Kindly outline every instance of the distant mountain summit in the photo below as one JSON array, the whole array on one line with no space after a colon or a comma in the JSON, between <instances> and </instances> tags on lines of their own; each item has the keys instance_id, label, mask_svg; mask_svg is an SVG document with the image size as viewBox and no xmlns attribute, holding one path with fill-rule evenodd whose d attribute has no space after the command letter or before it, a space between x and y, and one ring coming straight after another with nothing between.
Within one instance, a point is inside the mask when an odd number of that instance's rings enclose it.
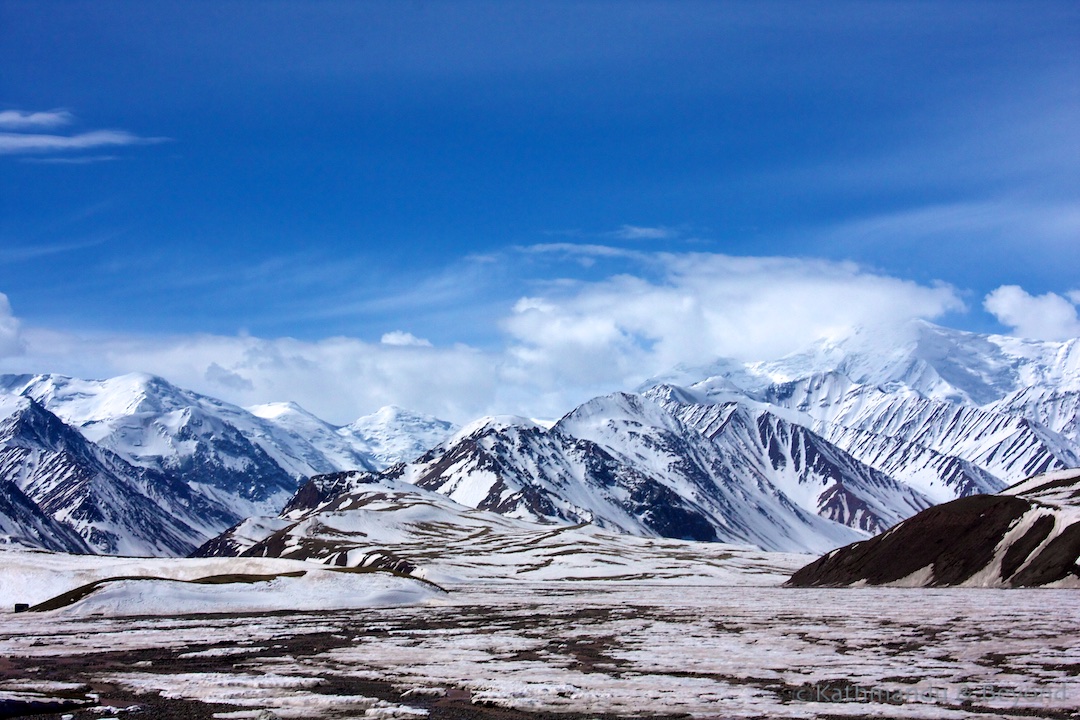
<instances>
[{"instance_id":1,"label":"distant mountain summit","mask_svg":"<svg viewBox=\"0 0 1080 720\"><path fill-rule=\"evenodd\" d=\"M899 327L861 330L839 340L821 340L806 349L775 361L746 363L724 360L697 368L678 368L646 385L677 384L700 403L752 402L814 431L863 462L884 472L939 502L975 493L994 492L1031 475L1080 465L1080 338L1057 343L951 330L918 320Z\"/></svg>"},{"instance_id":2,"label":"distant mountain summit","mask_svg":"<svg viewBox=\"0 0 1080 720\"><path fill-rule=\"evenodd\" d=\"M340 434L365 451L375 461L378 468L382 469L399 462L412 460L446 439L459 429L455 424L431 416L391 405L382 408L372 414L364 416L338 430Z\"/></svg>"},{"instance_id":3,"label":"distant mountain summit","mask_svg":"<svg viewBox=\"0 0 1080 720\"><path fill-rule=\"evenodd\" d=\"M682 366L646 382L641 389L664 383L718 391L728 389L754 396L768 388L811 377L833 374L847 378L853 384L874 386L887 393L911 393L924 398L970 405L987 405L1035 385L1069 391L1080 391L1080 338L1061 342L1031 340L999 335L987 335L945 328L919 319L899 325L862 328L838 338L817 340L806 348L776 360L743 363L723 358L705 366Z\"/></svg>"}]
</instances>

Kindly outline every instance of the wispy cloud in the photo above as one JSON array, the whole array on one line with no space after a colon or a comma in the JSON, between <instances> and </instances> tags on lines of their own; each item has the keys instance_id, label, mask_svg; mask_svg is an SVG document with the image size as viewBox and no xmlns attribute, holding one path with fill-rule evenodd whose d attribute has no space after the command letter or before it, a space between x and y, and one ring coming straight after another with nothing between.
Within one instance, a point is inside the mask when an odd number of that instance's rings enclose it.
<instances>
[{"instance_id":1,"label":"wispy cloud","mask_svg":"<svg viewBox=\"0 0 1080 720\"><path fill-rule=\"evenodd\" d=\"M83 165L104 162L116 161L120 157L113 155L94 155L90 156L62 157L32 157L22 158L20 162L35 164L68 165Z\"/></svg>"},{"instance_id":2,"label":"wispy cloud","mask_svg":"<svg viewBox=\"0 0 1080 720\"><path fill-rule=\"evenodd\" d=\"M51 134L39 134L0 132L0 154L32 153L74 151L113 146L143 145L166 142L168 138L154 137L142 137L126 131L118 130L98 130L68 136Z\"/></svg>"},{"instance_id":3,"label":"wispy cloud","mask_svg":"<svg viewBox=\"0 0 1080 720\"><path fill-rule=\"evenodd\" d=\"M558 243L540 243L529 245L519 246L514 249L520 252L530 254L560 254L568 256L585 256L595 258L629 258L639 260L645 260L649 257L646 253L598 244Z\"/></svg>"},{"instance_id":4,"label":"wispy cloud","mask_svg":"<svg viewBox=\"0 0 1080 720\"><path fill-rule=\"evenodd\" d=\"M71 124L74 120L74 116L69 112L61 110L29 112L17 110L0 111L0 129L7 130L26 130L56 128Z\"/></svg>"},{"instance_id":5,"label":"wispy cloud","mask_svg":"<svg viewBox=\"0 0 1080 720\"><path fill-rule=\"evenodd\" d=\"M9 262L25 261L99 246L106 242L106 238L95 238L87 240L63 243L24 246L10 245L0 250L0 261Z\"/></svg>"},{"instance_id":6,"label":"wispy cloud","mask_svg":"<svg viewBox=\"0 0 1080 720\"><path fill-rule=\"evenodd\" d=\"M154 144L170 141L164 137L144 137L129 131L117 129L100 129L70 134L62 134L56 130L72 124L77 120L73 114L65 110L37 111L5 110L0 113L0 155L27 155L20 159L24 162L55 164L88 164L116 160L118 156L105 154L85 155L76 154L87 150ZM64 153L76 153L65 157Z\"/></svg>"},{"instance_id":7,"label":"wispy cloud","mask_svg":"<svg viewBox=\"0 0 1080 720\"><path fill-rule=\"evenodd\" d=\"M607 233L608 236L624 240L657 240L674 238L680 234L676 230L662 226L658 227L639 226L624 224L617 230Z\"/></svg>"},{"instance_id":8,"label":"wispy cloud","mask_svg":"<svg viewBox=\"0 0 1080 720\"><path fill-rule=\"evenodd\" d=\"M1009 254L1010 258L1042 253L1066 257L1076 250L1076 238L1080 232L1080 204L1073 202L1041 202L1004 198L973 202L921 205L897 211L854 219L808 235L816 236L818 246L849 256L856 255L859 248L897 248L940 256L943 247L977 247L979 253Z\"/></svg>"}]
</instances>

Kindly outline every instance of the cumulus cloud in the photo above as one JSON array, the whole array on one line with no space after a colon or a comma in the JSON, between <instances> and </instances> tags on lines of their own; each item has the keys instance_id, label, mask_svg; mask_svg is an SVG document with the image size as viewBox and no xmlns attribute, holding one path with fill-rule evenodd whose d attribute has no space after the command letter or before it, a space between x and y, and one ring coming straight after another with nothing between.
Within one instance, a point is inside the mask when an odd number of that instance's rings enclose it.
<instances>
[{"instance_id":1,"label":"cumulus cloud","mask_svg":"<svg viewBox=\"0 0 1080 720\"><path fill-rule=\"evenodd\" d=\"M0 363L0 369L41 372L48 371L95 377L138 371L159 374L180 385L242 405L291 399L330 421L344 424L385 404L401 405L461 422L489 413L514 413L536 417L557 417L594 395L628 388L677 364L707 361L723 356L745 359L772 359L826 335L837 336L857 326L934 317L964 307L952 287L924 285L879 274L853 264L783 258L742 258L708 254L643 254L638 275L614 275L600 280L551 282L518 297L501 321L502 340L482 349L462 344L437 345L399 329L385 333L378 343L340 336L316 341L217 335L87 337L23 327L27 355Z\"/></svg>"},{"instance_id":2,"label":"cumulus cloud","mask_svg":"<svg viewBox=\"0 0 1080 720\"><path fill-rule=\"evenodd\" d=\"M23 344L20 331L20 322L14 315L8 297L0 292L0 358L21 354L23 350Z\"/></svg>"},{"instance_id":3,"label":"cumulus cloud","mask_svg":"<svg viewBox=\"0 0 1080 720\"><path fill-rule=\"evenodd\" d=\"M1080 292L1075 291L1068 293L1066 297L1050 292L1035 297L1016 285L1004 285L987 294L983 304L985 309L996 317L1003 324L1022 337L1045 340L1063 340L1080 336L1080 320L1076 306L1080 301Z\"/></svg>"},{"instance_id":4,"label":"cumulus cloud","mask_svg":"<svg viewBox=\"0 0 1080 720\"><path fill-rule=\"evenodd\" d=\"M545 372L553 383L564 377L597 382L606 377L620 376L625 383L679 363L706 361L721 356L748 359L773 358L795 350L824 335L839 335L861 325L898 322L917 317L933 318L964 307L955 290L947 285L927 286L873 273L853 264L783 258L752 258L705 254L660 255L663 274L657 281L625 274L594 283L580 283L557 296L533 297L519 301L504 326L515 342L509 351L524 373Z\"/></svg>"},{"instance_id":5,"label":"cumulus cloud","mask_svg":"<svg viewBox=\"0 0 1080 720\"><path fill-rule=\"evenodd\" d=\"M0 111L0 129L9 130L23 130L61 127L72 123L75 117L69 112L61 110L29 112L17 110Z\"/></svg>"},{"instance_id":6,"label":"cumulus cloud","mask_svg":"<svg viewBox=\"0 0 1080 720\"><path fill-rule=\"evenodd\" d=\"M402 331L393 331L384 334L381 338L380 342L385 345L400 346L427 347L433 346L430 341L426 339L416 337L410 333Z\"/></svg>"}]
</instances>

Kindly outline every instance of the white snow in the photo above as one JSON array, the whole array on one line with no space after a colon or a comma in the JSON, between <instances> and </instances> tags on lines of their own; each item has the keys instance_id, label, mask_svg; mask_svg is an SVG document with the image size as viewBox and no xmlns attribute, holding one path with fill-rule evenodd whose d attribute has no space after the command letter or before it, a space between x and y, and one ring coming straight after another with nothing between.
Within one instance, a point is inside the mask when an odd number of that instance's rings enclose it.
<instances>
[{"instance_id":1,"label":"white snow","mask_svg":"<svg viewBox=\"0 0 1080 720\"><path fill-rule=\"evenodd\" d=\"M410 605L425 602L441 594L435 587L416 581L379 572L350 572L310 567L299 577L279 576L266 580L209 584L175 580L141 579L108 581L84 599L47 614L69 617L153 615L166 616L205 613L224 613L331 610Z\"/></svg>"},{"instance_id":2,"label":"white snow","mask_svg":"<svg viewBox=\"0 0 1080 720\"><path fill-rule=\"evenodd\" d=\"M108 556L73 555L0 547L0 612L10 614L17 602L34 605L85 585L110 578L160 578L179 581L226 575L278 575L322 569L309 563L273 558L124 558ZM312 601L303 597L304 590L333 592L344 598L351 590L363 598L365 583L383 583L382 575L367 574L322 576L318 574L298 582L284 582L239 588L237 597L222 601L243 604L243 595L251 595L250 604L266 603L287 609L294 600L309 605ZM131 597L146 595L146 612L131 614L145 614L153 612L152 602L168 603L167 591L188 589L189 604L201 597L207 600L198 612L207 612L216 591L212 585L182 586L161 581L141 580L115 584ZM89 597L118 597L119 590L100 590ZM413 581L403 581L402 588L413 588ZM424 599L423 591L416 598Z\"/></svg>"}]
</instances>

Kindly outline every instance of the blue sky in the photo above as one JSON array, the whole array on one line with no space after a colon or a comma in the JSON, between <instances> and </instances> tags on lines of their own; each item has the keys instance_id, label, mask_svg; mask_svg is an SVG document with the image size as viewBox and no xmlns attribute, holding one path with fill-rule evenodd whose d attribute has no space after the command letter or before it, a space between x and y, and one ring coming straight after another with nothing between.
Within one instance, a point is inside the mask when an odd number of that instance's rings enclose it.
<instances>
[{"instance_id":1,"label":"blue sky","mask_svg":"<svg viewBox=\"0 0 1080 720\"><path fill-rule=\"evenodd\" d=\"M589 391L617 387L672 363L722 355L763 357L853 324L921 316L955 327L1058 339L1077 334L1080 251L1080 6L1072 2L94 2L0 2L0 294L2 369L102 374L133 369L153 371L239 402L294 397L341 421L386 400L459 416L481 411L549 412ZM330 364L351 381L381 388L336 404L321 397L317 378ZM291 372L271 381L260 371L278 351L297 361ZM431 399L437 381L466 386L477 400ZM794 305L806 309L802 331L785 324ZM663 309L667 301L703 308L696 316ZM712 323L708 332L686 332L693 322ZM471 369L443 376L459 360ZM504 396L492 376L517 390Z\"/></svg>"}]
</instances>

